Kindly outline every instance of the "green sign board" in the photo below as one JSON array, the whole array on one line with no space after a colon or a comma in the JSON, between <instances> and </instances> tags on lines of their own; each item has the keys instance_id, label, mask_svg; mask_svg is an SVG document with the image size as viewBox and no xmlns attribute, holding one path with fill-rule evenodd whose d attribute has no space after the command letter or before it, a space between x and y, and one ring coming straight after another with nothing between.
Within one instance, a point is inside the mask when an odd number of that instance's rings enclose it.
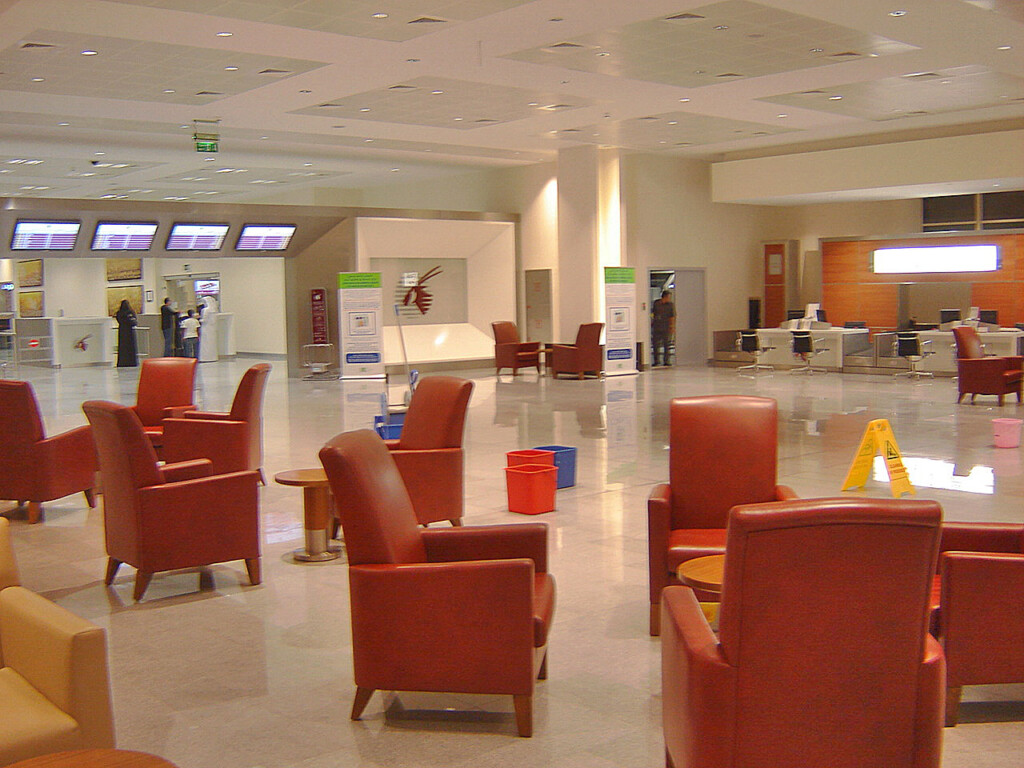
<instances>
[{"instance_id":1,"label":"green sign board","mask_svg":"<svg viewBox=\"0 0 1024 768\"><path fill-rule=\"evenodd\" d=\"M196 151L202 153L216 153L219 149L218 141L212 140L196 140L195 145Z\"/></svg>"},{"instance_id":2,"label":"green sign board","mask_svg":"<svg viewBox=\"0 0 1024 768\"><path fill-rule=\"evenodd\" d=\"M629 267L604 267L605 284L630 284L635 283L635 268Z\"/></svg>"},{"instance_id":3,"label":"green sign board","mask_svg":"<svg viewBox=\"0 0 1024 768\"><path fill-rule=\"evenodd\" d=\"M344 289L375 288L381 288L381 273L377 272L367 272L363 273L338 273L338 289Z\"/></svg>"}]
</instances>

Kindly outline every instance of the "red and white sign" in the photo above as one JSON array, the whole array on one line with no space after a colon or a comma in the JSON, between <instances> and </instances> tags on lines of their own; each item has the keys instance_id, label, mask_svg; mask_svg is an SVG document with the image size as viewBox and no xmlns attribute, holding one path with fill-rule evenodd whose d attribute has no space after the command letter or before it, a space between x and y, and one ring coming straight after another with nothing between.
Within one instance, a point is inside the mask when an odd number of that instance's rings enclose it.
<instances>
[{"instance_id":1,"label":"red and white sign","mask_svg":"<svg viewBox=\"0 0 1024 768\"><path fill-rule=\"evenodd\" d=\"M39 339L37 339L33 338L28 341L28 346L31 348L35 348L39 347L40 343Z\"/></svg>"},{"instance_id":2,"label":"red and white sign","mask_svg":"<svg viewBox=\"0 0 1024 768\"><path fill-rule=\"evenodd\" d=\"M321 288L311 289L312 344L329 344L326 296L326 289Z\"/></svg>"}]
</instances>

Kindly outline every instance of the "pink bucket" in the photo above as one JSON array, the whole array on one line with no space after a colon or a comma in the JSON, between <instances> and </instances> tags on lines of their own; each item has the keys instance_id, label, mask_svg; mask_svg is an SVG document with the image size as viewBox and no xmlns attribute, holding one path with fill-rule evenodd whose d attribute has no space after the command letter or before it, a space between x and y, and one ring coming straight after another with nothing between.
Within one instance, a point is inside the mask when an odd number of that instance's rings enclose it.
<instances>
[{"instance_id":1,"label":"pink bucket","mask_svg":"<svg viewBox=\"0 0 1024 768\"><path fill-rule=\"evenodd\" d=\"M1020 444L1021 432L1023 421L1019 419L1009 418L997 418L992 421L993 425L994 443L997 448L1017 448Z\"/></svg>"}]
</instances>

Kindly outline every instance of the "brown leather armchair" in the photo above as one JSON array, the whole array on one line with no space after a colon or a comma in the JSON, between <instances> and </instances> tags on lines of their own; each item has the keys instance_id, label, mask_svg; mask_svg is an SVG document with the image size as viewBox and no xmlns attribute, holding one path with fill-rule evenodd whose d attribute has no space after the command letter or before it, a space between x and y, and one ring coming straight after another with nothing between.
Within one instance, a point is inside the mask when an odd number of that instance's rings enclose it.
<instances>
[{"instance_id":1,"label":"brown leather armchair","mask_svg":"<svg viewBox=\"0 0 1024 768\"><path fill-rule=\"evenodd\" d=\"M691 588L673 586L663 591L662 632L663 727L668 768L779 768L783 766L938 768L941 758L944 666L942 648L928 632L930 582L937 555L941 507L933 501L816 499L736 506L730 514L718 637L712 632Z\"/></svg>"},{"instance_id":2,"label":"brown leather armchair","mask_svg":"<svg viewBox=\"0 0 1024 768\"><path fill-rule=\"evenodd\" d=\"M648 498L650 635L658 635L660 597L664 587L678 583L675 573L681 563L692 558L724 552L729 509L738 504L757 503L796 498L792 488L776 484L777 420L777 402L769 398L733 395L674 398L670 404L669 483L657 485Z\"/></svg>"},{"instance_id":3,"label":"brown leather armchair","mask_svg":"<svg viewBox=\"0 0 1024 768\"><path fill-rule=\"evenodd\" d=\"M202 459L158 466L156 454L132 408L100 401L87 401L82 406L93 428L104 484L104 529L108 562L105 583L110 586L120 565L125 562L137 569L133 598L140 601L154 573L244 559L251 584L261 583L260 566L258 472L248 471L212 476L210 460Z\"/></svg>"},{"instance_id":4,"label":"brown leather armchair","mask_svg":"<svg viewBox=\"0 0 1024 768\"><path fill-rule=\"evenodd\" d=\"M500 374L501 368L511 368L514 376L520 367L535 367L540 374L540 342L520 342L516 323L509 321L498 321L491 324L495 340L495 358L496 374Z\"/></svg>"},{"instance_id":5,"label":"brown leather armchair","mask_svg":"<svg viewBox=\"0 0 1024 768\"><path fill-rule=\"evenodd\" d=\"M464 459L463 438L466 413L474 382L450 376L430 376L420 380L412 396L399 439L385 441L408 491L418 522L423 525L448 519L454 526L461 526L464 506Z\"/></svg>"},{"instance_id":6,"label":"brown leather armchair","mask_svg":"<svg viewBox=\"0 0 1024 768\"><path fill-rule=\"evenodd\" d=\"M1021 607L1021 598L1024 593L1024 525L988 523L945 523L943 527L939 566L940 578L938 633L946 654L947 668L946 725L957 725L962 686L980 684L1012 684L1024 682L1024 611Z\"/></svg>"},{"instance_id":7,"label":"brown leather armchair","mask_svg":"<svg viewBox=\"0 0 1024 768\"><path fill-rule=\"evenodd\" d=\"M446 529L422 529L395 465L382 441L369 429L337 435L318 453L336 497L346 499L340 509L348 555L355 684L357 688L351 717L358 720L375 689L513 695L519 736L531 736L534 679L546 677L546 644L555 606L555 583L547 571L547 527L540 523Z\"/></svg>"},{"instance_id":8,"label":"brown leather armchair","mask_svg":"<svg viewBox=\"0 0 1024 768\"><path fill-rule=\"evenodd\" d=\"M177 416L184 412L194 409L193 395L197 361L192 358L164 357L142 359L136 404L133 408L144 428L146 434L159 454L163 444L163 418Z\"/></svg>"},{"instance_id":9,"label":"brown leather armchair","mask_svg":"<svg viewBox=\"0 0 1024 768\"><path fill-rule=\"evenodd\" d=\"M265 389L271 365L264 363L251 366L243 376L236 391L229 413L192 410L182 413L179 418L164 418L162 458L170 463L199 458L211 459L213 475L238 471L253 470L259 473L261 483L266 484L262 469L262 411Z\"/></svg>"},{"instance_id":10,"label":"brown leather armchair","mask_svg":"<svg viewBox=\"0 0 1024 768\"><path fill-rule=\"evenodd\" d=\"M54 500L78 492L83 492L89 507L95 507L95 479L97 463L90 427L84 426L47 438L37 401L29 382L1 380L0 385L0 498L15 500L21 505L28 502L28 523L38 523L43 517L42 502Z\"/></svg>"},{"instance_id":11,"label":"brown leather armchair","mask_svg":"<svg viewBox=\"0 0 1024 768\"><path fill-rule=\"evenodd\" d=\"M553 378L562 373L575 374L579 379L583 379L586 372L599 375L603 369L603 347L599 342L604 323L589 323L580 325L574 345L566 345L556 344L552 346L550 366Z\"/></svg>"},{"instance_id":12,"label":"brown leather armchair","mask_svg":"<svg viewBox=\"0 0 1024 768\"><path fill-rule=\"evenodd\" d=\"M1024 357L1018 356L997 357L986 356L978 333L974 328L967 326L959 326L952 329L956 343L958 374L958 404L966 394L970 394L972 405L977 394L996 395L1001 407L1006 394L1015 393L1019 404L1022 397L1022 381L1024 381Z\"/></svg>"},{"instance_id":13,"label":"brown leather armchair","mask_svg":"<svg viewBox=\"0 0 1024 768\"><path fill-rule=\"evenodd\" d=\"M16 563L11 550L7 521L0 518L0 766L58 751L114 747L115 740L104 630L19 585Z\"/></svg>"}]
</instances>

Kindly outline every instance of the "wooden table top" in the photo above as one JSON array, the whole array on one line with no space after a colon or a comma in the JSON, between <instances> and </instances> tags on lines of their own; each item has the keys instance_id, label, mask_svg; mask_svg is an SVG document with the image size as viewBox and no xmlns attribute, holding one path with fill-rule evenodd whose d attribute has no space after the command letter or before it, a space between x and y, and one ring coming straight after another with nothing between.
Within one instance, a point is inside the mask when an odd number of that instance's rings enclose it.
<instances>
[{"instance_id":1,"label":"wooden table top","mask_svg":"<svg viewBox=\"0 0 1024 768\"><path fill-rule=\"evenodd\" d=\"M274 477L275 482L283 485L290 486L310 487L325 486L329 485L325 472L322 468L307 468L303 469L290 470L278 473Z\"/></svg>"},{"instance_id":2,"label":"wooden table top","mask_svg":"<svg viewBox=\"0 0 1024 768\"><path fill-rule=\"evenodd\" d=\"M677 572L677 576L682 583L688 586L710 592L721 592L724 570L725 555L709 555L688 560L679 565Z\"/></svg>"},{"instance_id":3,"label":"wooden table top","mask_svg":"<svg viewBox=\"0 0 1024 768\"><path fill-rule=\"evenodd\" d=\"M174 764L164 759L147 753L115 749L89 749L54 753L32 758L12 764L7 768L177 768Z\"/></svg>"}]
</instances>

